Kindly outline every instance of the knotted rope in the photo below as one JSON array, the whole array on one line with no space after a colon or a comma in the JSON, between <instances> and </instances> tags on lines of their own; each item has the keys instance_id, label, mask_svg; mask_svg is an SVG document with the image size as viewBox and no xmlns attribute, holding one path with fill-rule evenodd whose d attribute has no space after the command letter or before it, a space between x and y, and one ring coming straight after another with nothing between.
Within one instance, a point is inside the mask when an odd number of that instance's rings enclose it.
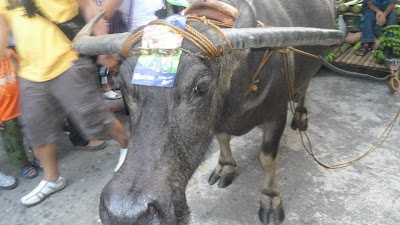
<instances>
[{"instance_id":1,"label":"knotted rope","mask_svg":"<svg viewBox=\"0 0 400 225\"><path fill-rule=\"evenodd\" d=\"M400 72L398 69L396 72L393 66L390 66L391 73L391 77L389 81L389 88L393 91L400 91L400 79L399 81L400 76Z\"/></svg>"},{"instance_id":2,"label":"knotted rope","mask_svg":"<svg viewBox=\"0 0 400 225\"><path fill-rule=\"evenodd\" d=\"M377 149L382 145L389 136L392 130L400 116L400 108L393 119L377 140L376 140L368 150L360 156L352 160L346 162L333 165L327 165L317 159L313 151L310 138L306 132L299 129L299 133L301 138L302 144L304 148L311 157L321 166L327 169L338 169L350 166L358 162ZM289 73L289 62L287 54L291 51L298 53L318 59L320 58L315 55L290 47L278 49L274 50L282 54L282 58L284 70L284 74L286 81L290 108L298 127L301 127L300 123L299 118L295 116L295 104L292 100L292 96L294 96L294 82L292 81L292 77ZM266 54L262 62L264 65L267 60L271 54ZM308 140L307 141L308 147L307 147L304 139Z\"/></svg>"},{"instance_id":3,"label":"knotted rope","mask_svg":"<svg viewBox=\"0 0 400 225\"><path fill-rule=\"evenodd\" d=\"M185 30L180 29L177 27L172 25L166 21L161 19L150 22L149 25L163 25L169 27L177 33L181 34L184 38L190 41L201 50L202 53L207 57L211 59L223 56L225 55L225 43L229 49L229 53L233 52L232 46L230 42L217 25L220 24L228 26L232 26L229 24L227 24L209 20L204 17L197 17L189 16L187 21L198 21L209 26L214 30L215 30L218 36L221 48L221 50L208 38L186 23ZM142 39L144 31L143 28L132 35L123 45L121 55L126 58L129 57L130 52L132 48L136 43Z\"/></svg>"}]
</instances>

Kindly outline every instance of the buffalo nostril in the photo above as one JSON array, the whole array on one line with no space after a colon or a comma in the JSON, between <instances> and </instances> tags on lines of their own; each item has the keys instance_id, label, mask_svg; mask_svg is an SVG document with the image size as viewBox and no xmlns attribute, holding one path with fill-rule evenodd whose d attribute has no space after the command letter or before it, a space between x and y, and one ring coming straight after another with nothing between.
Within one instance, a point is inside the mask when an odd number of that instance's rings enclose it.
<instances>
[{"instance_id":1,"label":"buffalo nostril","mask_svg":"<svg viewBox=\"0 0 400 225\"><path fill-rule=\"evenodd\" d=\"M145 205L146 209L139 215L138 216L137 220L137 224L141 225L144 224L148 225L159 224L160 222L160 212L158 209L158 208L154 202L150 202Z\"/></svg>"}]
</instances>

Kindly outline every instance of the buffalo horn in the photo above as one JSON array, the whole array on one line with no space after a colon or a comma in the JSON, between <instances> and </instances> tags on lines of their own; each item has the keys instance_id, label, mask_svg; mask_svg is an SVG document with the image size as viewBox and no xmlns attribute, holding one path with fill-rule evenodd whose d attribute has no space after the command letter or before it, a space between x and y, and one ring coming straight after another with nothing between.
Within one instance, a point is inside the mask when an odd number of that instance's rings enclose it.
<instances>
[{"instance_id":1,"label":"buffalo horn","mask_svg":"<svg viewBox=\"0 0 400 225\"><path fill-rule=\"evenodd\" d=\"M106 35L98 36L90 36L96 23L105 15L105 11L103 11L95 17L82 28L73 40L72 45L73 49L85 55L94 55L115 54L120 53L122 49L123 43L133 34L128 32L124 33Z\"/></svg>"},{"instance_id":2,"label":"buffalo horn","mask_svg":"<svg viewBox=\"0 0 400 225\"><path fill-rule=\"evenodd\" d=\"M298 27L268 27L264 28L239 28L221 29L231 43L233 49L239 50L251 48L278 47L313 45L331 45L339 43L344 39L343 34L340 30L314 28Z\"/></svg>"}]
</instances>

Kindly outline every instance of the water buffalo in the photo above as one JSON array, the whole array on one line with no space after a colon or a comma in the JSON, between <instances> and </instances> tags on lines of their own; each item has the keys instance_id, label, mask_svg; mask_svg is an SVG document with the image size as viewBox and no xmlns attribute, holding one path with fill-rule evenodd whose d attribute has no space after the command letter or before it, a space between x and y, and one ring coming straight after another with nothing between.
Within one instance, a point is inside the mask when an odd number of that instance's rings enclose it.
<instances>
[{"instance_id":1,"label":"water buffalo","mask_svg":"<svg viewBox=\"0 0 400 225\"><path fill-rule=\"evenodd\" d=\"M185 39L181 47L185 50L180 60L174 86L170 88L131 85L132 72L138 58L138 43L132 48L130 56L125 58L120 68L121 86L130 113L131 135L129 149L125 162L101 193L100 214L103 224L133 224L137 225L158 224L187 224L189 220L189 211L185 195L185 189L189 179L203 159L215 134L220 146L220 156L218 164L208 180L210 184L217 182L220 187L226 187L232 182L234 175L235 161L232 156L229 144L232 135L239 136L248 132L256 126L262 125L264 133L259 159L265 173L261 194L259 216L262 223L267 224L272 221L279 225L284 219L284 212L275 176L276 162L279 142L285 127L288 107L288 98L285 78L282 73L283 62L280 53L273 53L258 75L257 91L248 92L252 79L267 49L273 47L296 46L305 51L315 54L322 54L327 48L322 45L331 45L339 42L342 38L342 34L334 29L334 0L316 0L304 1L282 0L240 0L221 3L235 6L238 10L234 28L223 29L223 32L230 41L234 50L231 54L213 58L201 57L202 53L196 45ZM92 20L77 36L74 41L74 48L81 53L88 55L113 54L121 52L123 44L132 34L128 33L93 37L89 36L94 23ZM295 54L293 64L295 87L296 92L304 92L310 80L321 67L317 59ZM214 30L200 22L188 22L192 27L204 34L219 47L219 38ZM260 20L266 27L256 28Z\"/></svg>"}]
</instances>

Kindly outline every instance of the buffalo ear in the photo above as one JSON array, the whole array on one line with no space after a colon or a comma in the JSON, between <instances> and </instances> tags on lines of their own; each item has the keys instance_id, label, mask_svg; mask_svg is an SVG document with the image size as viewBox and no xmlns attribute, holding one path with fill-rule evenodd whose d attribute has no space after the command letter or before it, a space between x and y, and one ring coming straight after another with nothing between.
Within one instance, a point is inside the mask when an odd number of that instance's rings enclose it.
<instances>
[{"instance_id":1,"label":"buffalo ear","mask_svg":"<svg viewBox=\"0 0 400 225\"><path fill-rule=\"evenodd\" d=\"M237 19L234 27L237 28L256 27L257 27L258 21L257 22L256 12L255 8L249 4L250 3L246 1L242 1L239 3L235 3L237 4L236 7L238 7L238 10L240 13Z\"/></svg>"}]
</instances>

